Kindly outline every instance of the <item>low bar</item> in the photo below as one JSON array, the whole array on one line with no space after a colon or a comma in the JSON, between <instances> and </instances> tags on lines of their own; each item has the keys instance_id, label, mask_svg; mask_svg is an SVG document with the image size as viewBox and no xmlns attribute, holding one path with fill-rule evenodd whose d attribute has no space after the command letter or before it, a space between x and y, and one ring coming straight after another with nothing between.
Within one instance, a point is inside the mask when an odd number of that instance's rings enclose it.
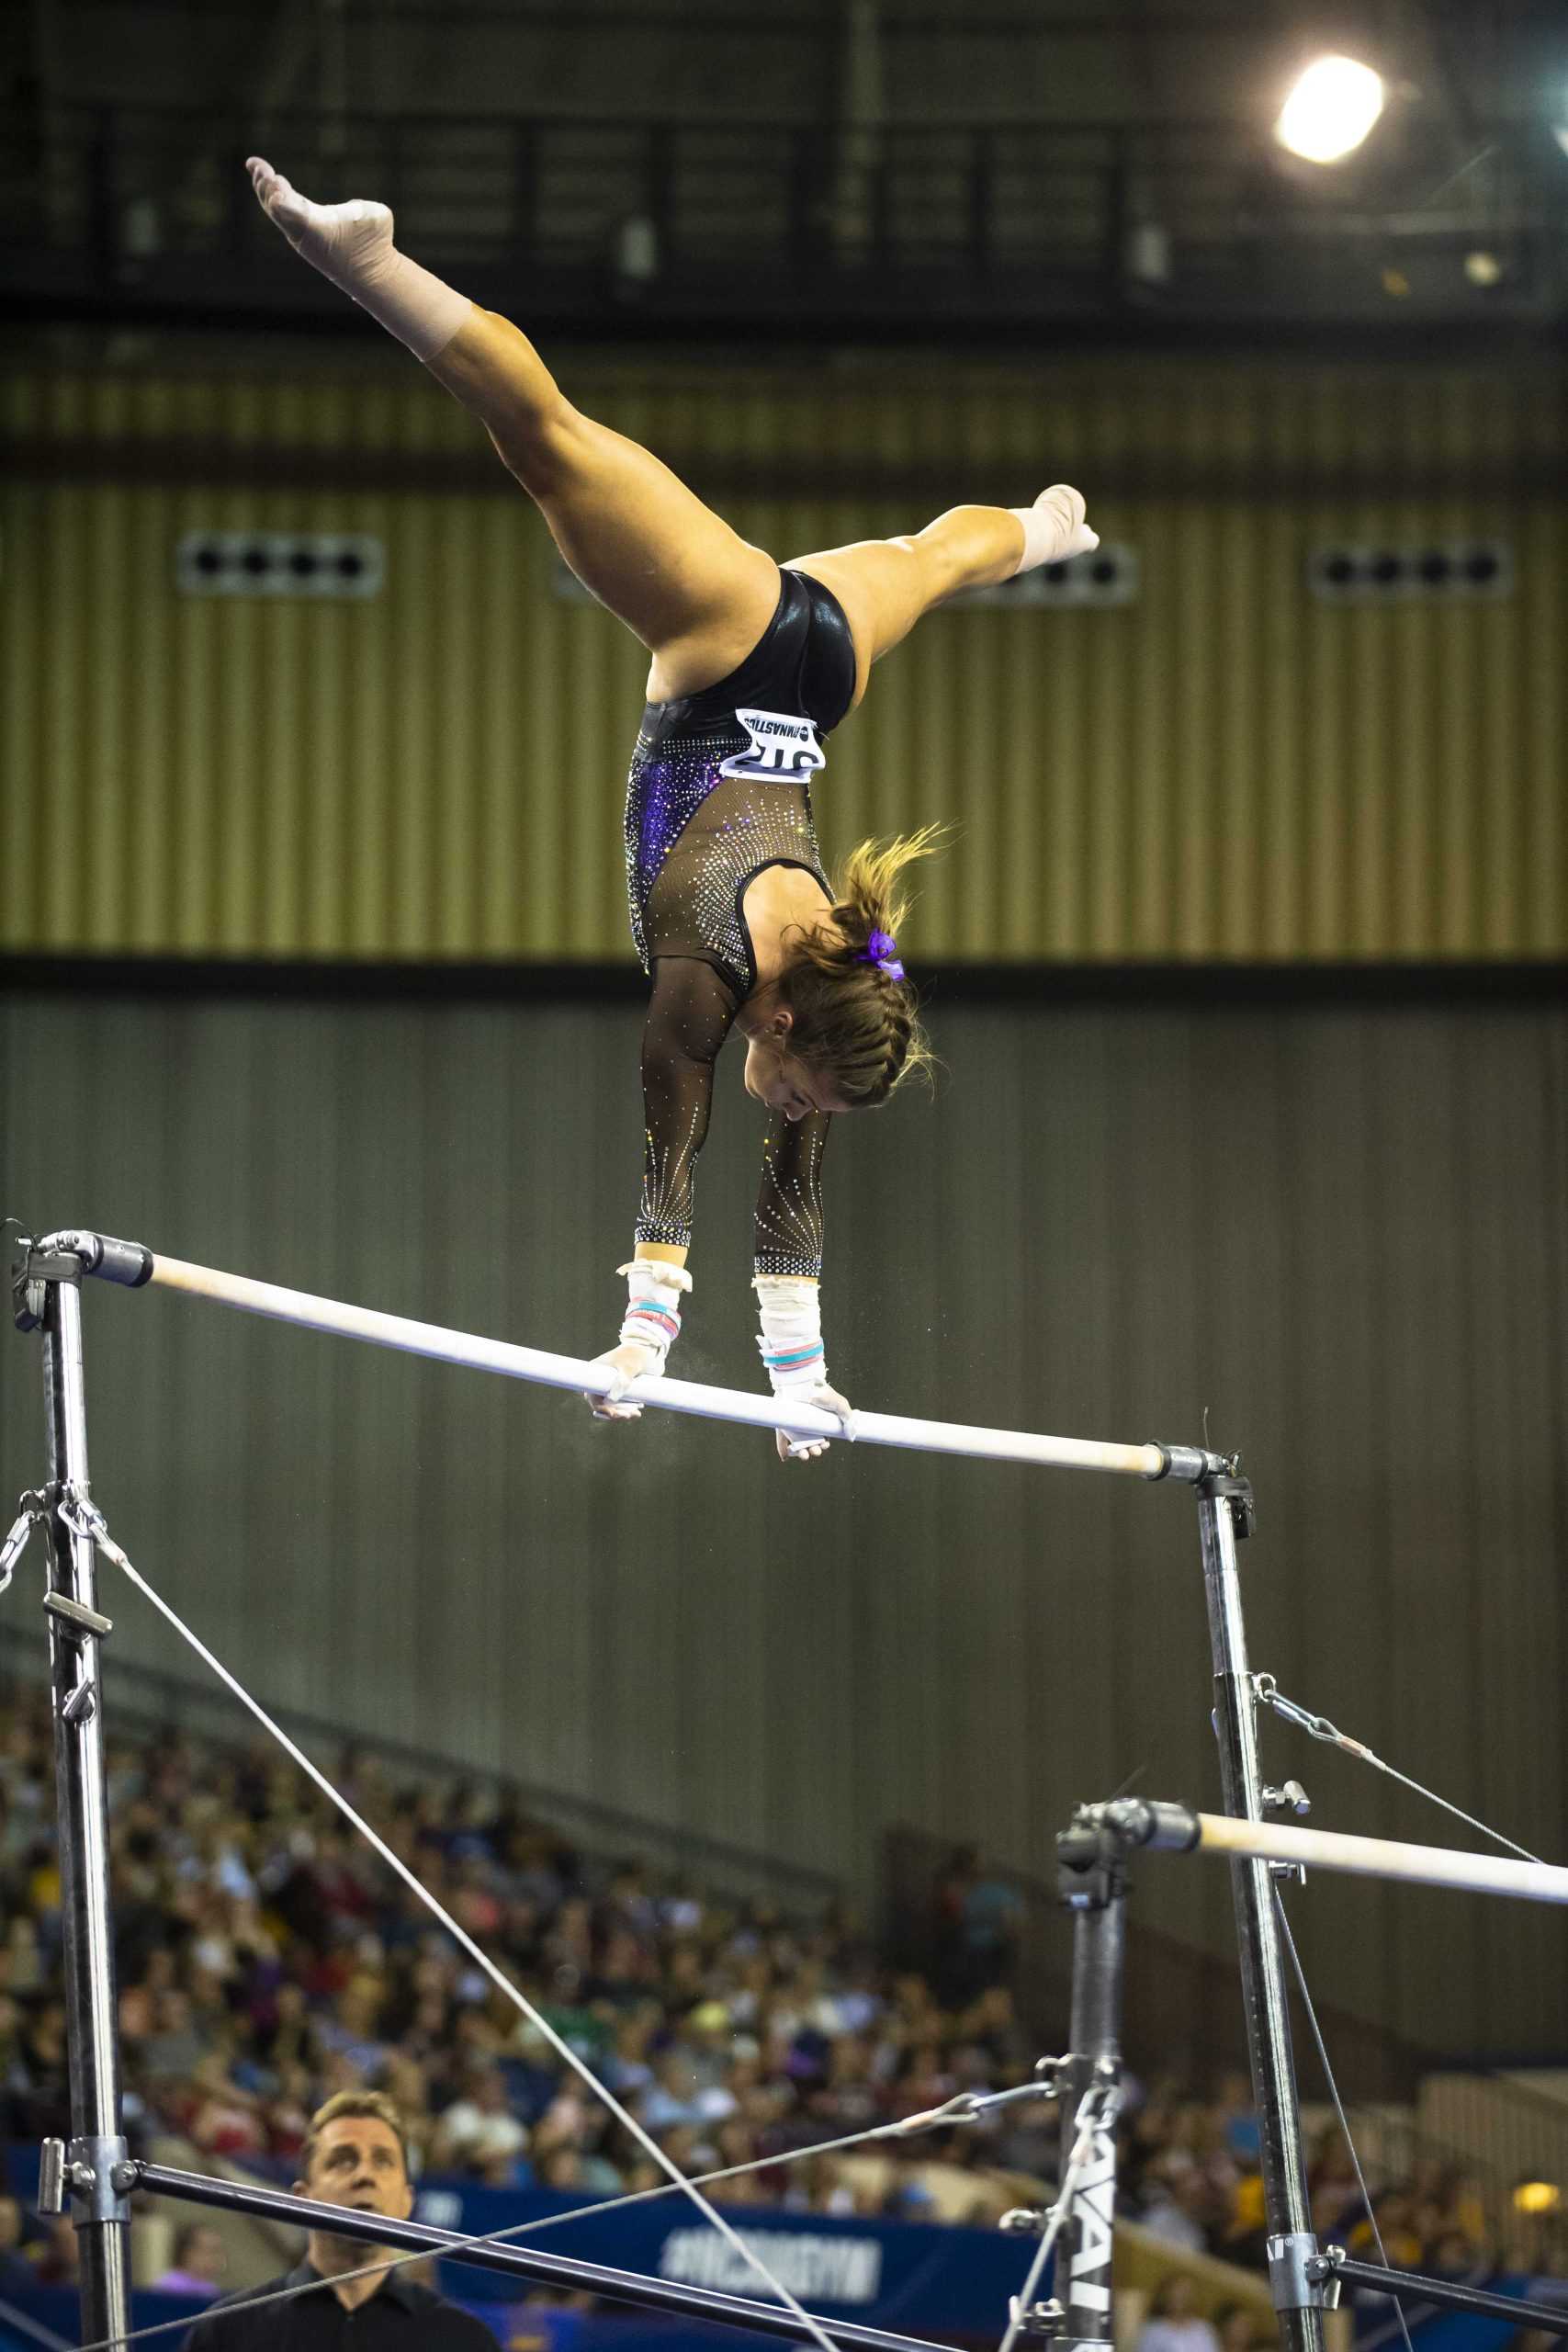
<instances>
[{"instance_id":1,"label":"low bar","mask_svg":"<svg viewBox=\"0 0 1568 2352\"><path fill-rule=\"evenodd\" d=\"M1258 1824L1200 1813L1200 1842L1204 1849L1311 1865L1339 1872L1568 1905L1568 1867L1529 1863L1504 1857L1270 1824Z\"/></svg>"},{"instance_id":2,"label":"low bar","mask_svg":"<svg viewBox=\"0 0 1568 2352\"><path fill-rule=\"evenodd\" d=\"M1568 1904L1568 1868L1472 1852L1212 1815L1178 1804L1134 1799L1083 1809L1088 1819L1101 1818L1128 1846L1145 1846L1159 1850L1201 1850L1316 1867L1343 1873L1556 1904Z\"/></svg>"},{"instance_id":3,"label":"low bar","mask_svg":"<svg viewBox=\"0 0 1568 2352\"><path fill-rule=\"evenodd\" d=\"M614 2301L804 2342L816 2341L793 2312L783 2307L514 2245L479 2244L434 2226L327 2204L283 2192L149 2163L137 2163L134 2187L146 2192L405 2251L429 2253L562 2289L581 2290ZM851 2322L818 2318L823 2334L861 2352L947 2352L930 2342Z\"/></svg>"},{"instance_id":4,"label":"low bar","mask_svg":"<svg viewBox=\"0 0 1568 2352\"><path fill-rule=\"evenodd\" d=\"M141 1245L72 1229L50 1237L34 1247L80 1256L85 1272L136 1288L149 1283L287 1323L481 1371L581 1393L604 1394L613 1377L604 1367L573 1358L346 1304L153 1253ZM856 1411L853 1423L856 1442L903 1449L1090 1471L1144 1479L1191 1483L1220 1464L1198 1448L1077 1440ZM740 1423L799 1437L844 1437L836 1417L813 1407L784 1408L778 1399L660 1376L634 1384L626 1394L631 1401L679 1413Z\"/></svg>"}]
</instances>

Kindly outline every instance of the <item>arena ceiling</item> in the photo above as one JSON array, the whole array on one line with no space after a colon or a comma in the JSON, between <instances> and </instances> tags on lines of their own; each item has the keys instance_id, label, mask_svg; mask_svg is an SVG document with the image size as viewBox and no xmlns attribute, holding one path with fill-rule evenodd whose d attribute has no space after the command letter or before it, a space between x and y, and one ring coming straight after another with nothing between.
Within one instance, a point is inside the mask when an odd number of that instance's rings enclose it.
<instances>
[{"instance_id":1,"label":"arena ceiling","mask_svg":"<svg viewBox=\"0 0 1568 2352\"><path fill-rule=\"evenodd\" d=\"M1145 335L1219 327L1279 334L1331 322L1379 333L1557 331L1568 311L1568 12L1551 0L1360 0L1342 8L1197 0L810 0L763 16L749 1L293 0L263 16L241 0L33 0L5 98L0 296L29 313L268 315L311 305L250 220L237 158L259 145L312 191L390 194L410 243L491 283L526 265L559 325L618 330L629 313L671 332L764 316L784 300L798 334L920 333L936 318L1034 336L1060 320ZM1364 149L1334 168L1294 164L1269 135L1291 77L1325 47L1360 57L1386 77L1388 108Z\"/></svg>"}]
</instances>

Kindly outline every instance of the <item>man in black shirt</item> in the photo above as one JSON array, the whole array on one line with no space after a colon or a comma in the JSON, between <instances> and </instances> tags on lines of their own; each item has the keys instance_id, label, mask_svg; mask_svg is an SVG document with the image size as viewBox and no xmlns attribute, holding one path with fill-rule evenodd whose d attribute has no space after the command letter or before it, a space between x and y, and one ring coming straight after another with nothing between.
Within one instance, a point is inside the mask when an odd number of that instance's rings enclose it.
<instances>
[{"instance_id":1,"label":"man in black shirt","mask_svg":"<svg viewBox=\"0 0 1568 2352\"><path fill-rule=\"evenodd\" d=\"M380 2250L365 2242L317 2231L308 2235L306 2259L289 2273L216 2305L197 2322L186 2339L185 2352L317 2352L317 2347L353 2347L355 2352L396 2346L396 2352L496 2352L496 2338L484 2324L412 2279L406 2269L365 2269ZM364 2211L406 2220L413 2205L401 2120L393 2103L379 2093L343 2092L330 2099L312 2118L295 2192ZM307 2285L312 2289L286 2301L244 2308L255 2298Z\"/></svg>"}]
</instances>

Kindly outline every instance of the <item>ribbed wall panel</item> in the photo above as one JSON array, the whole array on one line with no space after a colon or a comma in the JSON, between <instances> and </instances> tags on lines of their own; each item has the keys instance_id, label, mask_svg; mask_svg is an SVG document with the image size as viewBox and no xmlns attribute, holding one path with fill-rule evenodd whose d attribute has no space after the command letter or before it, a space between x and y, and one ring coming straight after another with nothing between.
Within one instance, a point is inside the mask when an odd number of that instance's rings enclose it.
<instances>
[{"instance_id":1,"label":"ribbed wall panel","mask_svg":"<svg viewBox=\"0 0 1568 2352\"><path fill-rule=\"evenodd\" d=\"M781 1469L765 1437L657 1414L617 1430L570 1398L234 1316L185 1298L85 1286L93 1491L133 1559L259 1695L868 1882L883 1826L903 1819L1042 1871L1072 1805L1119 1787L1214 1803L1212 1684L1193 1499L1184 1490L840 1446L807 1474ZM1568 1647L1568 1011L1545 1004L1357 1007L934 1006L942 1088L835 1137L829 1161L827 1329L835 1379L867 1406L1086 1435L1200 1439L1242 1448L1261 1514L1243 1566L1254 1664L1397 1766L1541 1854L1568 1851L1563 1686ZM466 1328L589 1354L611 1338L640 1159L635 1005L282 1002L228 993L145 1001L18 990L0 1016L0 1196L39 1227L85 1221L198 1260ZM1560 2053L1568 1927L1561 1911L1314 1876L1292 1905L1315 1991L1450 2053ZM696 1287L677 1367L692 1377L755 1383L748 1230L761 1126L724 1067L699 1191ZM1269 1777L1301 1776L1327 1826L1438 1841L1467 1835L1381 1776L1266 1719ZM1202 1862L1152 1857L1136 1872L1141 1917L1229 1949L1229 1880ZM44 1476L39 1344L0 1331L0 1438L13 1491ZM166 1629L108 1577L110 1732L118 1658L190 1669ZM941 1236L940 1259L909 1281L910 1234ZM29 1569L6 1607L37 1607ZM1129 2052L1146 2076L1175 2054Z\"/></svg>"},{"instance_id":2,"label":"ribbed wall panel","mask_svg":"<svg viewBox=\"0 0 1568 2352\"><path fill-rule=\"evenodd\" d=\"M830 854L860 834L947 817L957 838L927 878L915 952L945 958L1507 958L1568 952L1564 616L1568 446L1562 373L1229 368L1105 359L1088 367L729 372L596 364L562 371L583 404L660 450L752 537L784 557L910 527L961 496L1023 500L1046 474L1080 480L1102 535L1139 548L1144 594L1126 609L938 613L878 673L864 707L835 740L818 808ZM16 447L5 490L0 715L5 803L0 943L8 949L441 959L618 956L627 952L618 840L621 782L640 703L644 655L604 612L553 594L548 537L466 417L416 375L389 365L351 378L50 373L8 379L2 415ZM198 527L369 531L388 545L386 592L367 604L179 598L173 588L174 543ZM1495 532L1514 544L1517 592L1502 602L1334 608L1306 594L1305 551L1330 537L1391 542Z\"/></svg>"}]
</instances>

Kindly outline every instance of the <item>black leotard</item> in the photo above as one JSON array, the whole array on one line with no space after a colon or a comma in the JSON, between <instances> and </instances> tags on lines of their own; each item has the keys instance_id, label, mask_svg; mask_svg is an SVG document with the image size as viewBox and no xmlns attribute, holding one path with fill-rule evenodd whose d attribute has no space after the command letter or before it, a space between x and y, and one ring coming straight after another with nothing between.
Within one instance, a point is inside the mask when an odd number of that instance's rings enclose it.
<instances>
[{"instance_id":1,"label":"black leotard","mask_svg":"<svg viewBox=\"0 0 1568 2352\"><path fill-rule=\"evenodd\" d=\"M812 819L808 779L824 763L818 740L842 718L853 699L856 655L845 613L829 591L807 574L784 570L775 614L756 647L728 677L697 694L646 708L629 774L626 818L627 881L634 941L654 983L641 1054L648 1145L637 1239L689 1247L695 1161L708 1128L714 1058L758 976L742 902L755 876L775 864L804 867L827 889ZM777 1114L767 1146L756 1215L756 1271L772 1273L820 1273L822 1228L819 1171L828 1118L819 1113L792 1124Z\"/></svg>"}]
</instances>

